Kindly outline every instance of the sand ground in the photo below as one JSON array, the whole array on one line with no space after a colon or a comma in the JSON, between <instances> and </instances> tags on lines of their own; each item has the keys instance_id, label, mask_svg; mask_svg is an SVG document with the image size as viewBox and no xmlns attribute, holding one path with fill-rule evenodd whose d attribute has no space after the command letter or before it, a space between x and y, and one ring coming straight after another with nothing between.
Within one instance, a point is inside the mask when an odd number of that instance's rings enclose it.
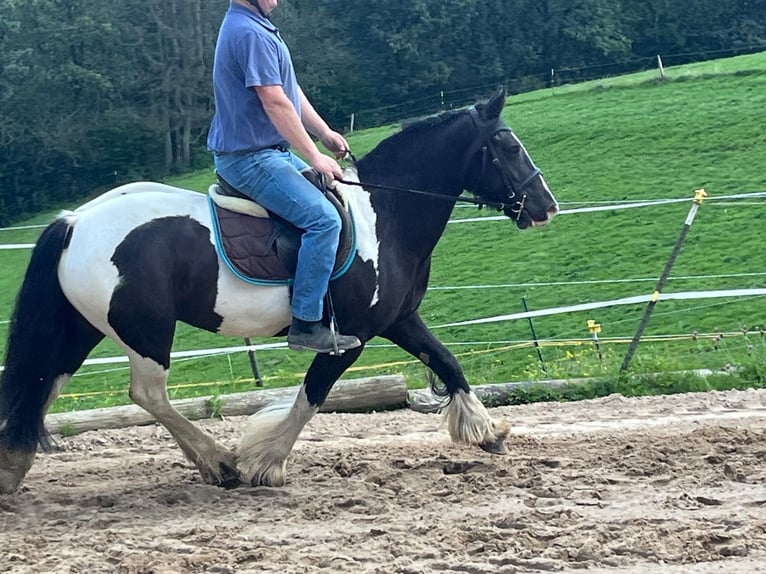
<instances>
[{"instance_id":1,"label":"sand ground","mask_svg":"<svg viewBox=\"0 0 766 574\"><path fill-rule=\"evenodd\" d=\"M0 497L0 572L129 573L372 572L377 573L575 573L752 574L766 570L766 392L746 391L627 399L621 396L567 404L542 404L492 409L493 415L507 418L514 424L509 456L501 457L450 443L440 416L404 410L389 413L317 415L306 428L290 458L286 487L222 489L204 485L163 427L153 426L93 432L58 440L58 451L39 455L19 493ZM226 445L235 446L245 422L243 417L200 423Z\"/></svg>"}]
</instances>

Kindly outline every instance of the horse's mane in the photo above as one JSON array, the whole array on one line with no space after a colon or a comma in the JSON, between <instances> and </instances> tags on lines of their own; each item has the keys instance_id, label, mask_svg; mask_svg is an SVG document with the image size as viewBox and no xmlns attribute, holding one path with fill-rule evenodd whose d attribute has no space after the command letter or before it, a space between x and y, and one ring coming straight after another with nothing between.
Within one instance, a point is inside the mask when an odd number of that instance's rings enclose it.
<instances>
[{"instance_id":1,"label":"horse's mane","mask_svg":"<svg viewBox=\"0 0 766 574\"><path fill-rule=\"evenodd\" d=\"M385 154L392 148L397 148L401 146L403 141L410 141L413 136L421 135L423 132L430 131L434 128L450 122L454 118L466 112L464 108L463 109L451 110L423 117L406 120L402 122L400 130L381 141L378 145L365 155L365 158L372 158L381 153Z\"/></svg>"},{"instance_id":2,"label":"horse's mane","mask_svg":"<svg viewBox=\"0 0 766 574\"><path fill-rule=\"evenodd\" d=\"M411 134L440 125L465 112L464 108L463 109L451 110L423 117L410 119L403 121L400 133L408 132L406 133Z\"/></svg>"}]
</instances>

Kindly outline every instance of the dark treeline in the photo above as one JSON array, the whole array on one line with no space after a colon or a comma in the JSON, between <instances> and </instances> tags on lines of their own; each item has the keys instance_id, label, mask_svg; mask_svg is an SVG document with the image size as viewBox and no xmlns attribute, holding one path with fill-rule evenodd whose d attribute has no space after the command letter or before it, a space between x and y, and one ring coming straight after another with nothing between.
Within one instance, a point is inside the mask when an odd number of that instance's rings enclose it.
<instances>
[{"instance_id":1,"label":"dark treeline","mask_svg":"<svg viewBox=\"0 0 766 574\"><path fill-rule=\"evenodd\" d=\"M352 112L364 126L438 109L443 91L456 105L468 102L502 83L517 91L539 87L551 81L550 69L568 70L567 80L630 70L660 54L689 54L688 58L715 57L766 45L766 0L636 0L624 3L607 0L390 0L343 2L337 0L284 0L273 16L292 49L302 85L323 115L338 129L347 128ZM95 0L0 0L0 224L19 216L129 180L160 177L210 162L204 144L213 105L210 84L212 57L218 26L229 2L225 0L128 0L118 3Z\"/></svg>"}]
</instances>

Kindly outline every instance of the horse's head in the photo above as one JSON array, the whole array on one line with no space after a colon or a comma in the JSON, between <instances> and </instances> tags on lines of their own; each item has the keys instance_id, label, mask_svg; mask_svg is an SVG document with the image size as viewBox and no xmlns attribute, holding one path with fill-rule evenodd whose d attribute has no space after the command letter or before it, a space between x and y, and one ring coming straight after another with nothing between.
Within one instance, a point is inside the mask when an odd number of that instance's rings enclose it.
<instances>
[{"instance_id":1,"label":"horse's head","mask_svg":"<svg viewBox=\"0 0 766 574\"><path fill-rule=\"evenodd\" d=\"M499 117L505 103L506 93L503 88L486 102L477 104L468 110L476 135L468 159L465 172L469 190L479 198L500 206L505 215L514 220L519 228L545 225L558 211L558 205L542 175L540 169L536 167L519 138Z\"/></svg>"}]
</instances>

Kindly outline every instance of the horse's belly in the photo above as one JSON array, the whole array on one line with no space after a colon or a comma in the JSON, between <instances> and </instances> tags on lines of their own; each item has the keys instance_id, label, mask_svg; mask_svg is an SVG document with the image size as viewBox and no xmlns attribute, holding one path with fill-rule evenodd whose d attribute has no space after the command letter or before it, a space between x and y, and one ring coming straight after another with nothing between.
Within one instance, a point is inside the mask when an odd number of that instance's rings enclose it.
<instances>
[{"instance_id":1,"label":"horse's belly","mask_svg":"<svg viewBox=\"0 0 766 574\"><path fill-rule=\"evenodd\" d=\"M291 315L288 286L270 287L252 285L234 277L222 264L218 282L218 293L215 306L215 312L222 316L223 320L219 328L219 333L226 336L243 337L274 336L290 324Z\"/></svg>"}]
</instances>

